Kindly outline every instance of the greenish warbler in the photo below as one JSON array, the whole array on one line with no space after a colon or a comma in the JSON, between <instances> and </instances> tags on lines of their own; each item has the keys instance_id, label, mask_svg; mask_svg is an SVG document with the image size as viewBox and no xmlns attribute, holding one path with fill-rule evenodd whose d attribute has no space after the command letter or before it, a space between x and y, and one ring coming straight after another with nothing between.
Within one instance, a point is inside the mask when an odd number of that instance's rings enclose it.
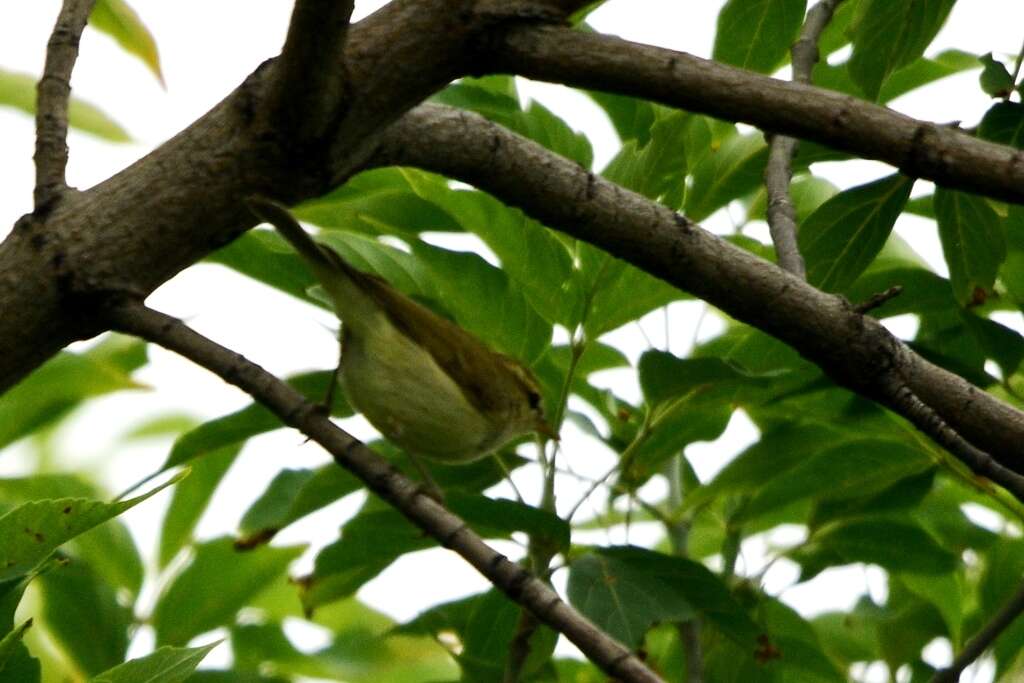
<instances>
[{"instance_id":1,"label":"greenish warbler","mask_svg":"<svg viewBox=\"0 0 1024 683\"><path fill-rule=\"evenodd\" d=\"M516 360L492 350L474 335L402 294L383 279L352 267L332 249L313 240L284 206L263 198L251 198L248 205L259 218L269 223L297 250L327 293L342 323L340 380L352 405L389 440L412 454L448 463L469 463L490 453L515 438L533 432L557 438L544 419L539 388L533 374Z\"/></svg>"}]
</instances>

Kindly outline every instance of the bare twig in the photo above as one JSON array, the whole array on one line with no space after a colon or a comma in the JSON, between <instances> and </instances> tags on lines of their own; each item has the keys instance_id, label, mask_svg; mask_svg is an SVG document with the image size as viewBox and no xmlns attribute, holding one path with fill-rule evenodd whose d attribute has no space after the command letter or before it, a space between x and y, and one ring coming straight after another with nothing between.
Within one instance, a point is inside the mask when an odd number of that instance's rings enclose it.
<instances>
[{"instance_id":1,"label":"bare twig","mask_svg":"<svg viewBox=\"0 0 1024 683\"><path fill-rule=\"evenodd\" d=\"M932 677L931 683L954 683L958 681L962 672L976 660L1024 611L1024 586L1022 586L994 617L968 642L962 652L955 658L950 667L939 671Z\"/></svg>"},{"instance_id":2,"label":"bare twig","mask_svg":"<svg viewBox=\"0 0 1024 683\"><path fill-rule=\"evenodd\" d=\"M796 216L790 191L792 172L792 161L798 146L797 139L784 135L769 135L769 156L764 175L767 195L766 216L780 267L806 280L805 264L798 248ZM800 35L791 48L793 81L810 85L813 67L819 60L818 42L822 33L831 19L835 9L843 0L820 0L808 13Z\"/></svg>"},{"instance_id":3,"label":"bare twig","mask_svg":"<svg viewBox=\"0 0 1024 683\"><path fill-rule=\"evenodd\" d=\"M903 287L899 285L895 285L883 291L873 295L866 300L854 306L854 310L858 313L863 315L883 305L903 292Z\"/></svg>"},{"instance_id":4,"label":"bare twig","mask_svg":"<svg viewBox=\"0 0 1024 683\"><path fill-rule=\"evenodd\" d=\"M359 477L369 489L389 503L443 546L456 552L513 600L527 608L543 623L564 634L607 674L630 683L658 683L662 681L625 647L606 634L564 602L548 585L488 546L464 522L422 491L421 487L397 471L392 465L333 424L323 412L296 391L254 363L202 336L179 320L132 301L126 301L106 309L107 318L112 328L137 336L176 352L211 371L246 392L273 412L286 424L299 430L326 449L338 464Z\"/></svg>"},{"instance_id":5,"label":"bare twig","mask_svg":"<svg viewBox=\"0 0 1024 683\"><path fill-rule=\"evenodd\" d=\"M889 407L912 423L923 433L950 452L976 474L987 478L1005 488L1019 500L1024 501L1024 476L1002 465L989 454L971 444L958 433L930 406L923 402L903 380L896 369L891 369L880 381L884 401Z\"/></svg>"},{"instance_id":6,"label":"bare twig","mask_svg":"<svg viewBox=\"0 0 1024 683\"><path fill-rule=\"evenodd\" d=\"M68 158L67 138L71 75L78 55L80 40L95 0L65 0L63 4L48 42L44 70L37 87L36 118L36 144L34 158L36 169L36 180L34 192L34 206L37 213L42 212L63 194L67 188L65 175Z\"/></svg>"},{"instance_id":7,"label":"bare twig","mask_svg":"<svg viewBox=\"0 0 1024 683\"><path fill-rule=\"evenodd\" d=\"M798 247L796 215L790 192L790 184L792 176L791 163L799 142L794 138L781 135L769 135L769 156L765 167L764 178L766 189L766 216L772 241L775 247L779 266L802 279L806 279L805 263Z\"/></svg>"},{"instance_id":8,"label":"bare twig","mask_svg":"<svg viewBox=\"0 0 1024 683\"><path fill-rule=\"evenodd\" d=\"M285 131L301 140L313 140L322 136L336 120L339 110L343 107L349 85L345 65L344 52L354 0L296 0L284 47L277 65L271 92L271 106L275 111L277 122Z\"/></svg>"}]
</instances>

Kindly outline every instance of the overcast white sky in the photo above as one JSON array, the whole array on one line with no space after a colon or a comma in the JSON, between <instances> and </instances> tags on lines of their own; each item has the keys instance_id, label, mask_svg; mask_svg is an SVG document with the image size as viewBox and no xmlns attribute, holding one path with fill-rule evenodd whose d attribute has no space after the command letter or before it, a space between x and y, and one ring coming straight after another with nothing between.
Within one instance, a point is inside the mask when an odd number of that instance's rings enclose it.
<instances>
[{"instance_id":1,"label":"overcast white sky","mask_svg":"<svg viewBox=\"0 0 1024 683\"><path fill-rule=\"evenodd\" d=\"M292 3L285 0L257 2L132 0L132 4L155 35L162 61L167 90L136 60L126 55L108 37L87 30L73 80L74 94L100 106L132 134L135 144L115 145L72 131L69 181L83 189L107 177L155 147L208 110L282 44ZM151 304L190 320L198 329L281 374L334 364L336 351L328 316L215 267L202 265L188 270L158 291ZM163 460L167 443L120 446L116 438L139 417L165 410L183 411L199 417L214 417L247 403L243 395L185 362L156 349L153 366L140 375L157 390L106 399L87 409L64 436L67 469L91 468L103 473L115 490L132 482ZM595 28L631 39L710 57L719 1L613 0L591 16ZM483 580L445 551L430 551L406 558L361 593L367 601L403 619L425 605L485 588ZM247 505L280 466L298 467L324 463L324 457L289 430L255 439L227 479L239 494L220 498L202 522L201 533L209 536L231 531ZM976 53L1016 54L1024 37L1024 4L1017 0L960 0L930 54L951 46ZM0 107L0 236L31 206L33 121L22 113ZM59 5L58 0L37 0L27 3L5 2L0 8L0 68L39 74L47 39ZM976 87L977 71L949 79L892 105L905 113L930 120L976 122L990 103ZM529 85L523 91L542 100L593 139L599 163L613 155L617 144L610 125L588 100L556 86ZM865 583L865 572L858 568L833 573L783 595L806 613L848 605ZM741 414L719 442L689 449L698 471L707 476L756 435ZM281 536L279 542L329 541L345 511L354 509L354 500L321 512ZM596 474L608 466L611 457L592 442L571 438L565 440L567 457L583 473ZM892 172L880 164L865 162L818 169L842 188ZM128 520L140 537L144 552L151 554L162 496L129 514ZM671 318L673 350L684 352L693 334L699 304L674 305ZM910 219L900 225L901 233L940 267L934 225ZM394 590L397 582L422 574L425 565L447 580L425 597ZM795 579L794 569L783 561L765 577L769 591L777 593ZM635 326L613 336L635 357L647 344ZM664 319L658 315L644 326L655 345L664 343ZM636 390L629 372L607 377L627 394ZM18 457L0 459L0 473L20 472ZM356 1L356 17L362 17L385 3ZM728 216L718 215L705 223L713 229L729 228ZM746 551L754 563L765 547L763 540ZM652 535L634 527L629 540L644 542ZM371 433L357 420L347 425L359 436ZM715 332L715 323L705 321L703 335ZM792 533L773 542L798 540ZM594 542L623 541L618 535ZM305 631L306 645L315 636Z\"/></svg>"}]
</instances>

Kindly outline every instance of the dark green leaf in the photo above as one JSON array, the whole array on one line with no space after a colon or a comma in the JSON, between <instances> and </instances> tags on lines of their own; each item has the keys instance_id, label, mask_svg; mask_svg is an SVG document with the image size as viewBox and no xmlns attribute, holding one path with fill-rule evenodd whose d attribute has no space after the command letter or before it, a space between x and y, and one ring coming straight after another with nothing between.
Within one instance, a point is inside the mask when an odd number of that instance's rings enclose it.
<instances>
[{"instance_id":1,"label":"dark green leaf","mask_svg":"<svg viewBox=\"0 0 1024 683\"><path fill-rule=\"evenodd\" d=\"M719 14L713 58L732 65L764 73L772 73L787 60L788 52L804 19L806 0L728 0Z\"/></svg>"},{"instance_id":2,"label":"dark green leaf","mask_svg":"<svg viewBox=\"0 0 1024 683\"><path fill-rule=\"evenodd\" d=\"M897 174L843 192L831 198L809 217L801 227L799 238L800 250L806 260L809 282L828 291L841 291L854 282L881 250L909 196L914 181L904 176Z\"/></svg>"},{"instance_id":3,"label":"dark green leaf","mask_svg":"<svg viewBox=\"0 0 1024 683\"><path fill-rule=\"evenodd\" d=\"M275 581L280 581L289 564L304 551L303 545L279 548L262 547L252 551L242 552L235 549L231 538L220 538L196 545L194 556L189 564L162 593L151 616L158 644L179 645L204 632L233 622L235 614L253 598Z\"/></svg>"},{"instance_id":4,"label":"dark green leaf","mask_svg":"<svg viewBox=\"0 0 1024 683\"><path fill-rule=\"evenodd\" d=\"M241 543L247 545L254 541L265 542L280 530L297 520L361 488L362 483L346 470L332 463L316 470L299 470L285 469L278 473L265 491L248 509L240 523Z\"/></svg>"},{"instance_id":5,"label":"dark green leaf","mask_svg":"<svg viewBox=\"0 0 1024 683\"><path fill-rule=\"evenodd\" d=\"M868 519L849 521L832 526L815 535L812 541L814 545L835 553L846 562L861 562L877 564L891 571L917 573L929 575L949 573L956 565L957 557L939 546L935 539L919 526L896 520L875 520Z\"/></svg>"},{"instance_id":6,"label":"dark green leaf","mask_svg":"<svg viewBox=\"0 0 1024 683\"><path fill-rule=\"evenodd\" d=\"M664 203L675 208L681 204L685 177L687 168L686 143L690 136L690 117L682 112L673 113L659 117L651 127L649 140L644 146L633 140L627 141L601 174L609 180L655 200L662 198Z\"/></svg>"},{"instance_id":7,"label":"dark green leaf","mask_svg":"<svg viewBox=\"0 0 1024 683\"><path fill-rule=\"evenodd\" d=\"M193 648L162 647L146 657L131 660L113 668L92 679L91 683L138 683L142 681L149 683L179 683L186 680L210 651L218 645L219 641L206 646Z\"/></svg>"},{"instance_id":8,"label":"dark green leaf","mask_svg":"<svg viewBox=\"0 0 1024 683\"><path fill-rule=\"evenodd\" d=\"M836 445L825 442L811 445L812 452L807 459L763 482L736 521L746 520L804 498L825 499L839 499L859 497L876 493L902 479L921 472L932 466L932 461L926 452L899 442L877 439L864 439Z\"/></svg>"},{"instance_id":9,"label":"dark green leaf","mask_svg":"<svg viewBox=\"0 0 1024 683\"><path fill-rule=\"evenodd\" d=\"M468 252L456 252L417 242L413 251L434 273L438 290L446 306L461 326L490 343L494 348L531 364L536 361L551 342L551 326L540 317L503 271L490 265L479 255Z\"/></svg>"},{"instance_id":10,"label":"dark green leaf","mask_svg":"<svg viewBox=\"0 0 1024 683\"><path fill-rule=\"evenodd\" d=\"M1010 377L1016 372L1024 358L1024 338L1020 333L993 320L976 316L969 312L963 311L961 316L982 351L998 365L1004 377Z\"/></svg>"},{"instance_id":11,"label":"dark green leaf","mask_svg":"<svg viewBox=\"0 0 1024 683\"><path fill-rule=\"evenodd\" d=\"M692 170L692 185L687 191L684 212L687 217L696 221L701 221L732 200L743 197L758 189L762 181L764 167L767 160L767 149L762 134L741 135L732 133L720 143L712 146L711 152Z\"/></svg>"},{"instance_id":12,"label":"dark green leaf","mask_svg":"<svg viewBox=\"0 0 1024 683\"><path fill-rule=\"evenodd\" d=\"M712 357L692 358L679 358L667 352L652 350L641 355L638 365L640 383L647 403L653 406L698 392L717 389L738 387L746 383L754 384L758 382L759 378L724 360Z\"/></svg>"},{"instance_id":13,"label":"dark green leaf","mask_svg":"<svg viewBox=\"0 0 1024 683\"><path fill-rule=\"evenodd\" d=\"M210 451L191 465L189 476L175 488L161 527L157 562L161 568L166 567L181 549L190 542L192 534L220 482L237 457L241 449L239 445L235 444Z\"/></svg>"},{"instance_id":14,"label":"dark green leaf","mask_svg":"<svg viewBox=\"0 0 1024 683\"><path fill-rule=\"evenodd\" d=\"M850 74L870 100L876 99L882 84L891 73L900 67L908 64L922 55L947 18L955 0L906 0L902 2L892 2L888 0L868 0L868 4L859 22L853 39L854 51L849 63Z\"/></svg>"},{"instance_id":15,"label":"dark green leaf","mask_svg":"<svg viewBox=\"0 0 1024 683\"><path fill-rule=\"evenodd\" d=\"M1011 75L1004 64L994 59L993 54L989 52L979 58L984 67L979 77L981 89L987 94L996 98L1008 97L1012 92L1015 84Z\"/></svg>"},{"instance_id":16,"label":"dark green leaf","mask_svg":"<svg viewBox=\"0 0 1024 683\"><path fill-rule=\"evenodd\" d=\"M96 106L73 97L69 106L69 124L73 127L111 142L124 143L133 140L127 131ZM36 78L26 74L16 73L0 68L0 105L16 108L30 114L35 114L36 90Z\"/></svg>"},{"instance_id":17,"label":"dark green leaf","mask_svg":"<svg viewBox=\"0 0 1024 683\"><path fill-rule=\"evenodd\" d=\"M950 48L930 58L921 57L892 73L883 84L876 99L880 103L887 103L907 93L950 76L978 67L978 57L974 54ZM831 65L826 62L821 62L814 67L813 82L818 86L854 95L862 94L860 87L854 83L848 68L849 62L838 65Z\"/></svg>"},{"instance_id":18,"label":"dark green leaf","mask_svg":"<svg viewBox=\"0 0 1024 683\"><path fill-rule=\"evenodd\" d=\"M658 621L689 619L698 613L742 645L752 647L758 633L757 627L733 599L725 585L701 564L631 546L602 548L578 558L571 563L567 592L569 601L586 616L611 635L631 647L639 645L648 629Z\"/></svg>"},{"instance_id":19,"label":"dark green leaf","mask_svg":"<svg viewBox=\"0 0 1024 683\"><path fill-rule=\"evenodd\" d=\"M987 111L979 125L978 135L984 139L1018 148L1024 148L1024 105L1016 102L1000 102L995 104Z\"/></svg>"},{"instance_id":20,"label":"dark green leaf","mask_svg":"<svg viewBox=\"0 0 1024 683\"><path fill-rule=\"evenodd\" d=\"M491 590L472 602L465 629L461 634L464 641L464 647L458 658L464 681L492 681L502 680L512 640L516 633L522 609L497 590ZM523 671L525 677L531 676L546 664L554 649L558 634L542 625L529 640L530 653Z\"/></svg>"},{"instance_id":21,"label":"dark green leaf","mask_svg":"<svg viewBox=\"0 0 1024 683\"><path fill-rule=\"evenodd\" d=\"M80 561L72 561L40 575L39 582L43 597L42 615L48 632L79 671L87 675L95 675L123 662L129 641L129 630L133 622L132 609L119 604L115 589L92 569Z\"/></svg>"},{"instance_id":22,"label":"dark green leaf","mask_svg":"<svg viewBox=\"0 0 1024 683\"><path fill-rule=\"evenodd\" d=\"M984 299L984 292L991 291L999 267L1006 256L1006 240L1000 218L985 198L963 192L947 190L940 187L935 192L935 207L944 256L949 267L951 284L957 301L963 305Z\"/></svg>"}]
</instances>

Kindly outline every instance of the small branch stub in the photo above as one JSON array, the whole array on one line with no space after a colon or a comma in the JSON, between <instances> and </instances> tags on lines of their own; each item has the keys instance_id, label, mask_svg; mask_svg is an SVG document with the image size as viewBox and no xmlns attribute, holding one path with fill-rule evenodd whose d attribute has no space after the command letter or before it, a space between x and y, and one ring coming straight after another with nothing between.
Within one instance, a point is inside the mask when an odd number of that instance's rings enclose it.
<instances>
[{"instance_id":1,"label":"small branch stub","mask_svg":"<svg viewBox=\"0 0 1024 683\"><path fill-rule=\"evenodd\" d=\"M68 160L67 136L69 103L71 90L70 79L78 54L80 40L95 0L65 0L48 42L44 70L37 87L36 118L36 144L34 158L36 169L36 180L34 192L35 213L43 212L67 190L65 173Z\"/></svg>"}]
</instances>

